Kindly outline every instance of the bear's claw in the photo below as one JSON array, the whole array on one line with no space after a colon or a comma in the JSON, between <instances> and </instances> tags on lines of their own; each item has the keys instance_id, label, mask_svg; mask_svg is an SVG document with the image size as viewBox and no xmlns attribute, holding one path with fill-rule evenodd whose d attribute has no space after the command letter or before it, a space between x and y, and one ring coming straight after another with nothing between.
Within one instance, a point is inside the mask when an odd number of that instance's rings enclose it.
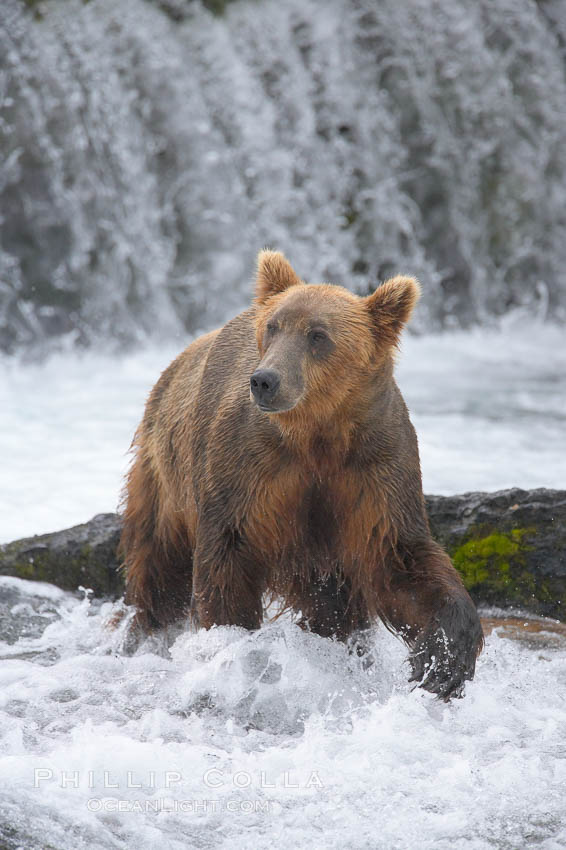
<instances>
[{"instance_id":1,"label":"bear's claw","mask_svg":"<svg viewBox=\"0 0 566 850\"><path fill-rule=\"evenodd\" d=\"M480 623L474 608L470 611L468 606L463 606L457 602L449 602L444 605L433 622L417 640L409 657L412 670L412 674L409 680L418 682L418 686L434 694L445 701L463 696L465 681L473 679L477 656L483 644L483 635Z\"/></svg>"}]
</instances>

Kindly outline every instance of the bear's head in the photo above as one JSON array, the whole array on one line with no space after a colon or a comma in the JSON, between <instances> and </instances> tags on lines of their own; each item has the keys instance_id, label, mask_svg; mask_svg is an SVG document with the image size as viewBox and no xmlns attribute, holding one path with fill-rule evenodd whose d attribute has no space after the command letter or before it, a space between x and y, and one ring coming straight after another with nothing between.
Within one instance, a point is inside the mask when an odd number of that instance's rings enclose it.
<instances>
[{"instance_id":1,"label":"bear's head","mask_svg":"<svg viewBox=\"0 0 566 850\"><path fill-rule=\"evenodd\" d=\"M285 420L290 412L322 422L340 410L343 406L363 403L364 395L371 395L384 372L419 295L419 284L414 278L397 276L383 284L367 297L356 296L341 286L304 284L281 252L266 251L259 253L255 304L256 330L260 361L250 380L251 398L262 411Z\"/></svg>"}]
</instances>

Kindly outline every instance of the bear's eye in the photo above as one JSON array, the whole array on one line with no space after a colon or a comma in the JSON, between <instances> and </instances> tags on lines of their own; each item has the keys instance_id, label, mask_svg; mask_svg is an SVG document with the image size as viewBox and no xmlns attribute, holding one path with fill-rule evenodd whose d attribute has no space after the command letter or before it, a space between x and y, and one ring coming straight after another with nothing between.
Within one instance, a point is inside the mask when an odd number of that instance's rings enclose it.
<instances>
[{"instance_id":1,"label":"bear's eye","mask_svg":"<svg viewBox=\"0 0 566 850\"><path fill-rule=\"evenodd\" d=\"M314 329L309 332L309 340L311 343L318 344L325 342L328 338L328 335L322 330L318 329Z\"/></svg>"},{"instance_id":2,"label":"bear's eye","mask_svg":"<svg viewBox=\"0 0 566 850\"><path fill-rule=\"evenodd\" d=\"M266 329L268 333L272 333L274 332L278 329L277 325L276 325L272 323L267 323L266 328Z\"/></svg>"}]
</instances>

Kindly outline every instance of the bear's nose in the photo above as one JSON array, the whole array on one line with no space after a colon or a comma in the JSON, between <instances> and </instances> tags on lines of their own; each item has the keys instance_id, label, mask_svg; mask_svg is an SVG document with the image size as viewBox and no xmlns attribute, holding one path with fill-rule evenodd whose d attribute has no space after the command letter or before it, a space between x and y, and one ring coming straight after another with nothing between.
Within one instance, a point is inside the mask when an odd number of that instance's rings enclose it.
<instances>
[{"instance_id":1,"label":"bear's nose","mask_svg":"<svg viewBox=\"0 0 566 850\"><path fill-rule=\"evenodd\" d=\"M251 391L255 400L260 407L269 405L279 388L280 382L280 377L274 370L268 369L258 369L251 376L250 381Z\"/></svg>"}]
</instances>

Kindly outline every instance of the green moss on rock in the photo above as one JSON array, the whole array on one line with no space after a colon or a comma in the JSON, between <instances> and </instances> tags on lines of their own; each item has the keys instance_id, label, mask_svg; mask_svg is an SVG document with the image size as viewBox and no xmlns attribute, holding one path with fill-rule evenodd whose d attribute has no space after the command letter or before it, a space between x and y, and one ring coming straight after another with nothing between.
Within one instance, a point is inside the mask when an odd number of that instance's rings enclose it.
<instances>
[{"instance_id":1,"label":"green moss on rock","mask_svg":"<svg viewBox=\"0 0 566 850\"><path fill-rule=\"evenodd\" d=\"M469 589L482 582L489 581L507 586L510 582L510 574L511 561L523 560L521 542L527 530L516 528L507 533L495 532L480 538L473 537L462 544L451 553L455 565L463 577L465 585Z\"/></svg>"},{"instance_id":2,"label":"green moss on rock","mask_svg":"<svg viewBox=\"0 0 566 850\"><path fill-rule=\"evenodd\" d=\"M467 589L475 596L481 596L482 600L497 604L508 604L529 605L535 600L546 602L552 597L546 582L530 568L528 554L534 548L530 541L536 534L536 527L514 528L507 531L491 531L487 535L482 527L471 527L464 541L450 551L455 566L461 575Z\"/></svg>"}]
</instances>

